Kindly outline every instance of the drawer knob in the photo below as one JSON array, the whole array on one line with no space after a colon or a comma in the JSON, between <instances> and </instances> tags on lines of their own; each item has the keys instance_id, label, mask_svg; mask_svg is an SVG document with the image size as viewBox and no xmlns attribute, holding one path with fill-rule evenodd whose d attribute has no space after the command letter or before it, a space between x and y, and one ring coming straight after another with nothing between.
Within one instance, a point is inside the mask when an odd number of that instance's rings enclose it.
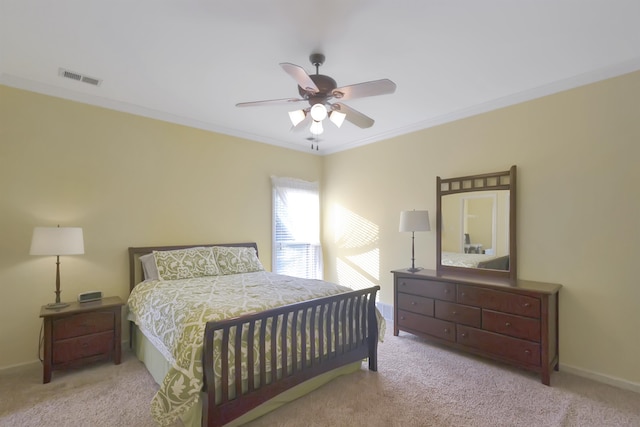
<instances>
[{"instance_id":1,"label":"drawer knob","mask_svg":"<svg viewBox=\"0 0 640 427\"><path fill-rule=\"evenodd\" d=\"M401 281L401 286L405 286L406 284L407 283L403 281L402 283Z\"/></svg>"},{"instance_id":2,"label":"drawer knob","mask_svg":"<svg viewBox=\"0 0 640 427\"><path fill-rule=\"evenodd\" d=\"M411 305L416 305L417 303L415 301L411 301Z\"/></svg>"},{"instance_id":3,"label":"drawer knob","mask_svg":"<svg viewBox=\"0 0 640 427\"><path fill-rule=\"evenodd\" d=\"M401 321L402 320L405 320L405 317L404 316L400 316Z\"/></svg>"},{"instance_id":4,"label":"drawer knob","mask_svg":"<svg viewBox=\"0 0 640 427\"><path fill-rule=\"evenodd\" d=\"M452 315L454 316L458 314L457 313L454 309L454 311L452 311Z\"/></svg>"},{"instance_id":5,"label":"drawer knob","mask_svg":"<svg viewBox=\"0 0 640 427\"><path fill-rule=\"evenodd\" d=\"M525 354L529 355L531 354L531 350L527 349L523 352L525 352Z\"/></svg>"},{"instance_id":6,"label":"drawer knob","mask_svg":"<svg viewBox=\"0 0 640 427\"><path fill-rule=\"evenodd\" d=\"M448 328L444 328L444 333L448 334L449 333L449 329Z\"/></svg>"},{"instance_id":7,"label":"drawer knob","mask_svg":"<svg viewBox=\"0 0 640 427\"><path fill-rule=\"evenodd\" d=\"M531 304L527 302L525 304L524 302L524 307L528 308L529 306L530 308Z\"/></svg>"},{"instance_id":8,"label":"drawer knob","mask_svg":"<svg viewBox=\"0 0 640 427\"><path fill-rule=\"evenodd\" d=\"M460 335L464 338L468 337L467 336L467 333L463 333Z\"/></svg>"},{"instance_id":9,"label":"drawer knob","mask_svg":"<svg viewBox=\"0 0 640 427\"><path fill-rule=\"evenodd\" d=\"M511 323L510 322L506 322L505 325L506 327L510 327L511 325Z\"/></svg>"},{"instance_id":10,"label":"drawer knob","mask_svg":"<svg viewBox=\"0 0 640 427\"><path fill-rule=\"evenodd\" d=\"M461 292L461 296L464 297L465 296L465 292Z\"/></svg>"},{"instance_id":11,"label":"drawer knob","mask_svg":"<svg viewBox=\"0 0 640 427\"><path fill-rule=\"evenodd\" d=\"M448 294L449 293L449 289L445 288L444 291L445 294Z\"/></svg>"}]
</instances>

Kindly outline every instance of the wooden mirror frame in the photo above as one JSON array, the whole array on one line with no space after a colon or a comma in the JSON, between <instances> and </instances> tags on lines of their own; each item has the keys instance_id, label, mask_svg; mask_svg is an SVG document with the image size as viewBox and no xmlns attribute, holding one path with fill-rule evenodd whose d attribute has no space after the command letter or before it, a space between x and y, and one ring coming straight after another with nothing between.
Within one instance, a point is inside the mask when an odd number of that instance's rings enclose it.
<instances>
[{"instance_id":1,"label":"wooden mirror frame","mask_svg":"<svg viewBox=\"0 0 640 427\"><path fill-rule=\"evenodd\" d=\"M516 166L514 165L507 171L444 179L436 176L437 196L436 229L436 266L438 275L455 274L484 278L499 279L510 282L517 282L517 276L516 201ZM442 215L442 197L450 194L472 192L491 191L508 190L509 194L509 271L476 268L458 267L442 265L442 237L441 233L443 220Z\"/></svg>"}]
</instances>

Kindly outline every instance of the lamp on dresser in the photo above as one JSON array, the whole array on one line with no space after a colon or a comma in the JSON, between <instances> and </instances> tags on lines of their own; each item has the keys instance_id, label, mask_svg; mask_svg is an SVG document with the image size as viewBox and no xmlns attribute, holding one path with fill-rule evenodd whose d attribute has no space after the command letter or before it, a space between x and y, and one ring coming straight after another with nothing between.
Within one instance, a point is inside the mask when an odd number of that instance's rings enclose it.
<instances>
[{"instance_id":1,"label":"lamp on dresser","mask_svg":"<svg viewBox=\"0 0 640 427\"><path fill-rule=\"evenodd\" d=\"M70 304L60 302L60 255L73 255L84 254L83 232L81 227L61 227L35 227L33 232L30 251L30 255L39 255L56 256L56 288L55 292L56 296L55 302L44 306L48 309L57 309L66 307Z\"/></svg>"},{"instance_id":2,"label":"lamp on dresser","mask_svg":"<svg viewBox=\"0 0 640 427\"><path fill-rule=\"evenodd\" d=\"M415 236L415 232L426 231L430 231L429 215L427 210L413 210L409 211L401 211L399 230L401 232L412 232L412 266L407 271L414 272L421 270L421 268L415 268L415 248L414 244Z\"/></svg>"}]
</instances>

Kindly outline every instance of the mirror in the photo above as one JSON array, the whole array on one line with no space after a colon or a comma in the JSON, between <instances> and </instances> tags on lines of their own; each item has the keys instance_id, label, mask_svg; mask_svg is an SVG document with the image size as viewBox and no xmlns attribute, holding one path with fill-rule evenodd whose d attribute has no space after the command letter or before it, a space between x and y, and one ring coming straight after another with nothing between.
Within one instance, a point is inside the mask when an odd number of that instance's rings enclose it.
<instances>
[{"instance_id":1,"label":"mirror","mask_svg":"<svg viewBox=\"0 0 640 427\"><path fill-rule=\"evenodd\" d=\"M437 270L439 274L455 273L504 279L511 281L517 280L516 232L516 165L508 171L444 179L437 177L437 212L436 216L437 236Z\"/></svg>"}]
</instances>

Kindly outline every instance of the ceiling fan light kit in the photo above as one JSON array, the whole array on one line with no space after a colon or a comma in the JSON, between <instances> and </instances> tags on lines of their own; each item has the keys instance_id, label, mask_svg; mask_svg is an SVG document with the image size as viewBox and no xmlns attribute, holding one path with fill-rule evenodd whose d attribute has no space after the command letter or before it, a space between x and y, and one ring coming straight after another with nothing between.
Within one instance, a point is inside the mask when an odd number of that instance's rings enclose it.
<instances>
[{"instance_id":1,"label":"ceiling fan light kit","mask_svg":"<svg viewBox=\"0 0 640 427\"><path fill-rule=\"evenodd\" d=\"M322 121L328 117L333 124L340 128L342 123L346 120L361 128L370 128L374 123L373 119L340 102L330 103L331 99L344 100L394 93L396 88L395 83L388 79L383 79L355 84L338 88L335 80L328 76L319 74L319 67L324 63L325 55L318 53L310 54L309 59L316 68L316 74L309 75L302 67L289 63L280 63L280 67L298 83L298 92L302 98L291 98L237 103L238 107L288 104L300 102L308 102L309 107L288 112L294 129L304 128L311 121L309 129L313 136L320 135L323 131Z\"/></svg>"}]
</instances>

